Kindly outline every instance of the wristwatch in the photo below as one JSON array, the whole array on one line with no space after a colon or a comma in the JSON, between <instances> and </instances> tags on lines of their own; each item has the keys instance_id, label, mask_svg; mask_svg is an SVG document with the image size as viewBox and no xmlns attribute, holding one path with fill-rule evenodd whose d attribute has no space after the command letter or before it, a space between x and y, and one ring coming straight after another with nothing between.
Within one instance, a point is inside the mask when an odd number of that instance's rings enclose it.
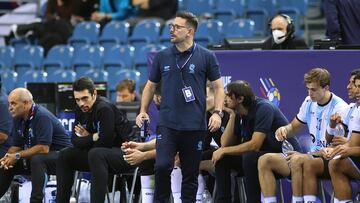
<instances>
[{"instance_id":1,"label":"wristwatch","mask_svg":"<svg viewBox=\"0 0 360 203\"><path fill-rule=\"evenodd\" d=\"M17 152L15 155L15 159L17 160L21 159L21 155L20 152Z\"/></svg>"},{"instance_id":2,"label":"wristwatch","mask_svg":"<svg viewBox=\"0 0 360 203\"><path fill-rule=\"evenodd\" d=\"M223 118L224 114L222 110L215 110L212 112L217 114L222 118Z\"/></svg>"}]
</instances>

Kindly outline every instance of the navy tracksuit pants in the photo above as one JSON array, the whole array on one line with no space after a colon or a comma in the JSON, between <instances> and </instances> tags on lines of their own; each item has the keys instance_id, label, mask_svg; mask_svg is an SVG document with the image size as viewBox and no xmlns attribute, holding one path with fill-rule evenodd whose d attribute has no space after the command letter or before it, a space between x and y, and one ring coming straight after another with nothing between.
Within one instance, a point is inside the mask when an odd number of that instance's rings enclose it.
<instances>
[{"instance_id":1,"label":"navy tracksuit pants","mask_svg":"<svg viewBox=\"0 0 360 203\"><path fill-rule=\"evenodd\" d=\"M180 131L160 126L159 129L159 134L156 141L156 148L155 179L155 203L163 203L167 201L171 193L171 180L170 175L173 169L176 152L179 152L179 156L181 164L182 175L181 198L183 203L194 203L196 200L196 195L198 184L199 164L201 160L201 156L203 147L203 141L206 131Z\"/></svg>"}]
</instances>

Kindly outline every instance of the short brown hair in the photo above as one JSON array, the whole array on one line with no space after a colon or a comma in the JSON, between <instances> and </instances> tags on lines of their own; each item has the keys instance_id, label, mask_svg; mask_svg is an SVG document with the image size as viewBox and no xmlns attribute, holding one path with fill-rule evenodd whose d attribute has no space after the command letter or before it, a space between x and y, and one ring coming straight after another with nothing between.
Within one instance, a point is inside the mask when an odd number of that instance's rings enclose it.
<instances>
[{"instance_id":1,"label":"short brown hair","mask_svg":"<svg viewBox=\"0 0 360 203\"><path fill-rule=\"evenodd\" d=\"M116 91L120 91L126 89L128 89L130 93L134 93L135 92L136 82L133 80L129 79L126 79L122 80L118 83L116 87Z\"/></svg>"},{"instance_id":2,"label":"short brown hair","mask_svg":"<svg viewBox=\"0 0 360 203\"><path fill-rule=\"evenodd\" d=\"M74 81L73 86L73 91L81 91L88 90L91 95L94 93L96 88L95 87L94 83L89 77L83 76Z\"/></svg>"},{"instance_id":3,"label":"short brown hair","mask_svg":"<svg viewBox=\"0 0 360 203\"><path fill-rule=\"evenodd\" d=\"M237 99L240 99L240 97L244 97L243 104L244 107L248 108L255 102L256 98L251 87L250 83L244 80L236 80L238 81L231 82L231 83L227 85L227 95L230 97L234 96L236 100Z\"/></svg>"},{"instance_id":4,"label":"short brown hair","mask_svg":"<svg viewBox=\"0 0 360 203\"><path fill-rule=\"evenodd\" d=\"M313 83L317 83L323 88L328 85L330 86L330 74L326 69L322 68L314 68L312 69L304 75L304 80L305 84Z\"/></svg>"},{"instance_id":5,"label":"short brown hair","mask_svg":"<svg viewBox=\"0 0 360 203\"><path fill-rule=\"evenodd\" d=\"M181 11L176 13L176 17L182 18L186 20L186 22L190 27L194 28L194 31L196 31L198 26L198 21L197 17L193 13L185 11Z\"/></svg>"}]
</instances>

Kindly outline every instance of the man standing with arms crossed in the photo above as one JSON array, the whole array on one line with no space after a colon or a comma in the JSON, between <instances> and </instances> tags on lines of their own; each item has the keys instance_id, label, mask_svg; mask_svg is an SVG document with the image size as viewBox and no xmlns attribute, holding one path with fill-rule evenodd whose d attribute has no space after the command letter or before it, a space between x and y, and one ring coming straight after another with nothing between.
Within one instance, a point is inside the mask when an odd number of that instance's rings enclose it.
<instances>
[{"instance_id":1,"label":"man standing with arms crossed","mask_svg":"<svg viewBox=\"0 0 360 203\"><path fill-rule=\"evenodd\" d=\"M218 62L214 54L194 42L194 35L196 31L198 23L196 16L188 12L178 12L173 22L169 27L171 35L171 42L175 45L158 53L154 60L149 79L144 89L142 99L140 113L136 120L138 126L142 126L144 120L149 120L149 116L146 112L152 99L156 85L161 79L162 99L160 108L159 131L156 142L155 189L155 202L160 203L164 202L170 197L170 174L173 168L175 153L179 152L183 175L181 195L182 202L195 202L197 187L197 180L203 145L203 141L207 128L211 131L217 130L221 124L221 119L223 115L222 108L224 100L224 91L219 68ZM206 124L206 84L208 78L214 86L215 92L215 110L209 121L208 126Z\"/></svg>"}]
</instances>

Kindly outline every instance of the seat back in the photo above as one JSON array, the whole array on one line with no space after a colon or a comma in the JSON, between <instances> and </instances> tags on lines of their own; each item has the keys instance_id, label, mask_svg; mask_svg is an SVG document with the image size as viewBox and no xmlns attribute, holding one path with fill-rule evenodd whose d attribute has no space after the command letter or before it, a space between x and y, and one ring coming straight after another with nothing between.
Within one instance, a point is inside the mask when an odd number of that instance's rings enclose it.
<instances>
[{"instance_id":1,"label":"seat back","mask_svg":"<svg viewBox=\"0 0 360 203\"><path fill-rule=\"evenodd\" d=\"M71 67L71 63L73 56L74 52L74 48L68 45L56 45L50 49L45 59L44 60L43 65L44 69L48 72L52 72L58 69L68 69Z\"/></svg>"},{"instance_id":2,"label":"seat back","mask_svg":"<svg viewBox=\"0 0 360 203\"><path fill-rule=\"evenodd\" d=\"M12 67L13 62L14 58L14 54L15 52L13 47L9 46L0 46L0 69L8 69Z\"/></svg>"},{"instance_id":3,"label":"seat back","mask_svg":"<svg viewBox=\"0 0 360 203\"><path fill-rule=\"evenodd\" d=\"M255 22L249 19L239 19L231 22L226 28L225 33L225 37L228 38L249 37L253 37L255 32Z\"/></svg>"}]
</instances>

